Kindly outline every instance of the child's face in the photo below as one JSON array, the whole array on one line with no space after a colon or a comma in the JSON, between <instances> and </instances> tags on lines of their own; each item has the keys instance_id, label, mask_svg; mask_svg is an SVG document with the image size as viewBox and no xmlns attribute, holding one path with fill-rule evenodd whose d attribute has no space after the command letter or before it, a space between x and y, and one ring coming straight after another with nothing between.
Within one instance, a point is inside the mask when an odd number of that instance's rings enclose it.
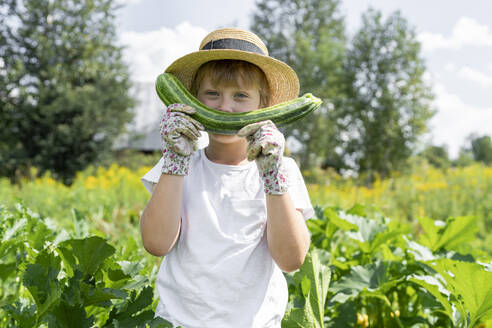
<instances>
[{"instance_id":1,"label":"child's face","mask_svg":"<svg viewBox=\"0 0 492 328\"><path fill-rule=\"evenodd\" d=\"M211 80L206 74L201 83L197 93L197 98L204 104L209 107L226 112L246 112L258 109L260 106L260 93L258 88L252 87L246 87L241 80L237 81L237 86L231 85L218 86L212 85Z\"/></svg>"}]
</instances>

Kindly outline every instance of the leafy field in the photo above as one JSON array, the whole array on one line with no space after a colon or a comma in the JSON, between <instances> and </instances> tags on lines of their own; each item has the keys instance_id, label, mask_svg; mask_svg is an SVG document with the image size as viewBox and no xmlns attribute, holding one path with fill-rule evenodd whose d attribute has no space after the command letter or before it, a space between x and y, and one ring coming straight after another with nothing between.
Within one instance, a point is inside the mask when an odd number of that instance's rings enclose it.
<instances>
[{"instance_id":1,"label":"leafy field","mask_svg":"<svg viewBox=\"0 0 492 328\"><path fill-rule=\"evenodd\" d=\"M372 188L361 187L352 182L333 176L319 184L309 184L309 191L316 208L316 217L308 222L312 235L312 248L304 266L294 274L286 274L290 291L290 301L283 327L492 327L492 258L490 233L492 222L492 168L477 166L445 171L426 168L407 176L377 182ZM114 165L108 168L89 169L79 174L71 187L67 187L46 176L33 181L25 181L20 188L12 186L5 180L0 180L0 241L0 327L30 327L37 326L60 327L168 327L164 320L154 320L153 313L157 300L152 287L160 260L145 253L140 244L138 217L149 197L139 179L149 168L145 167L133 172L124 167Z\"/></svg>"},{"instance_id":2,"label":"leafy field","mask_svg":"<svg viewBox=\"0 0 492 328\"><path fill-rule=\"evenodd\" d=\"M449 217L456 216L474 216L479 227L476 240L472 244L485 251L492 257L492 167L488 167L478 164L461 168L452 168L441 170L423 164L415 167L411 174L398 176L392 179L378 180L370 188L357 185L356 181L343 179L336 175L313 176L306 172L306 180L315 180L320 183L309 185L310 196L313 202L322 206L336 206L342 208L349 208L358 203L377 207L385 215L401 222L413 224L415 234L419 232L418 217L427 217L437 220L445 220Z\"/></svg>"}]
</instances>

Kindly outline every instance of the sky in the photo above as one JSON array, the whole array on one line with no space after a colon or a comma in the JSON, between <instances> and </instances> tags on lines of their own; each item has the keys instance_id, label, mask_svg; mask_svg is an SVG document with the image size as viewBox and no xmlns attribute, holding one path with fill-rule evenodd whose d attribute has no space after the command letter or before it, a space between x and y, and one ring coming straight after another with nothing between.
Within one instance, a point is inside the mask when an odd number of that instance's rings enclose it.
<instances>
[{"instance_id":1,"label":"sky","mask_svg":"<svg viewBox=\"0 0 492 328\"><path fill-rule=\"evenodd\" d=\"M421 55L427 66L425 77L430 83L435 96L433 104L437 114L430 121L429 132L421 141L447 147L452 158L456 158L460 148L467 143L467 138L471 134L492 136L492 17L492 1L488 0L352 0L342 0L340 12L345 18L348 37L352 36L360 27L362 14L370 7L382 11L384 18L398 9L414 28L422 45ZM232 26L248 29L256 8L255 0L117 0L123 5L117 12L117 31L120 43L125 46L124 59L128 64L133 81L154 83L155 79L168 65L181 56L197 49L203 37L215 28Z\"/></svg>"}]
</instances>

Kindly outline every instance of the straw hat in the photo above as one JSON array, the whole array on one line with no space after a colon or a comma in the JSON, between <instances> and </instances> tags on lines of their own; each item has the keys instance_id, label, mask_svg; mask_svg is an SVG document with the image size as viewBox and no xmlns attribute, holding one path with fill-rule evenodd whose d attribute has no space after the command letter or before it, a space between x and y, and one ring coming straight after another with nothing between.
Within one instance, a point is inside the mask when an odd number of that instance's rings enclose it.
<instances>
[{"instance_id":1,"label":"straw hat","mask_svg":"<svg viewBox=\"0 0 492 328\"><path fill-rule=\"evenodd\" d=\"M268 51L265 45L258 36L251 32L235 28L222 28L214 31L207 35L200 44L199 51L193 52L182 57L173 62L166 70L167 73L171 73L177 77L185 86L189 91L196 72L201 65L209 61L225 59L242 60L252 63L262 69L266 76L270 90L270 105L281 103L298 97L299 93L299 80L294 70L283 62L268 56Z\"/></svg>"}]
</instances>

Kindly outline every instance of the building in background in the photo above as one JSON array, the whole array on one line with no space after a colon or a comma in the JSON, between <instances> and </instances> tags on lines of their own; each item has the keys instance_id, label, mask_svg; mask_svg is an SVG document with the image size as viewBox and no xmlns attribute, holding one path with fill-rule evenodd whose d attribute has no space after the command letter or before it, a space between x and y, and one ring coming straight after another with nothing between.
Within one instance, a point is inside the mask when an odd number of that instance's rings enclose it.
<instances>
[{"instance_id":1,"label":"building in background","mask_svg":"<svg viewBox=\"0 0 492 328\"><path fill-rule=\"evenodd\" d=\"M159 133L159 124L163 113L164 107L155 90L155 84L152 82L135 82L133 88L130 92L136 101L134 110L135 114L133 120L127 127L127 133L121 136L115 141L114 150L131 149L138 150L144 152L152 152L161 149L161 141Z\"/></svg>"}]
</instances>

